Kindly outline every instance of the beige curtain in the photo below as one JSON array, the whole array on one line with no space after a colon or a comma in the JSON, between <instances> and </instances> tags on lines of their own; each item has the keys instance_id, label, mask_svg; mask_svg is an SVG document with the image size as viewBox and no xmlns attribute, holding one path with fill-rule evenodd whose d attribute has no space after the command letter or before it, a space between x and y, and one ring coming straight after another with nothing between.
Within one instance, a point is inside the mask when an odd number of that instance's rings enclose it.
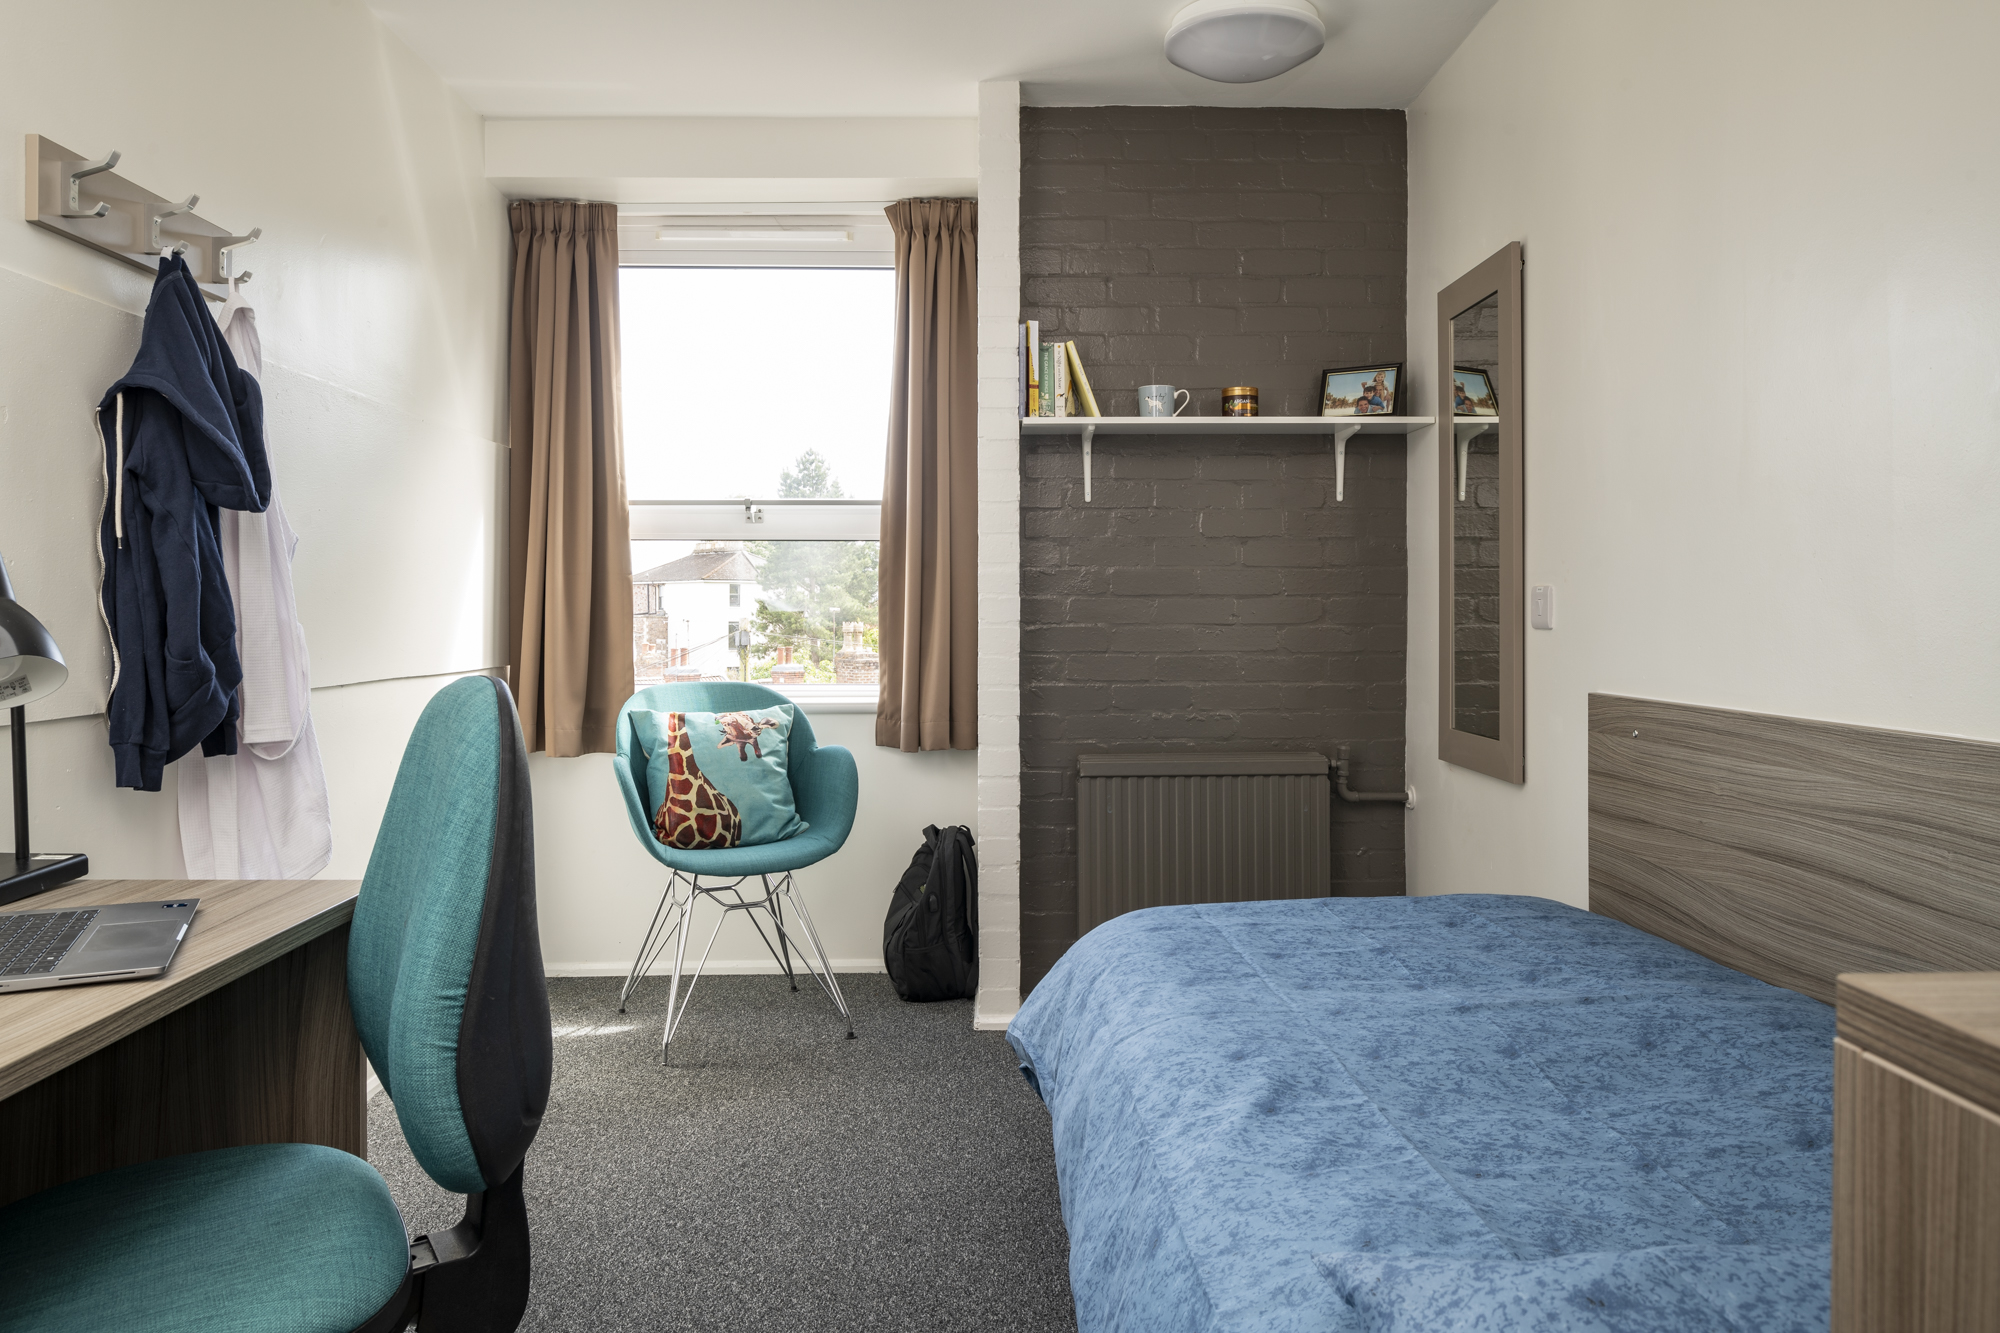
<instances>
[{"instance_id":1,"label":"beige curtain","mask_svg":"<svg viewBox=\"0 0 2000 1333\"><path fill-rule=\"evenodd\" d=\"M510 507L511 681L529 750L561 757L614 750L615 715L634 689L629 524L621 441L617 211L613 203L519 202L511 206L514 258L510 363Z\"/></svg>"},{"instance_id":2,"label":"beige curtain","mask_svg":"<svg viewBox=\"0 0 2000 1333\"><path fill-rule=\"evenodd\" d=\"M976 516L977 510L976 207L974 200L903 200L885 210L896 239L896 335L880 547L880 683L875 743L907 751L976 748Z\"/></svg>"}]
</instances>

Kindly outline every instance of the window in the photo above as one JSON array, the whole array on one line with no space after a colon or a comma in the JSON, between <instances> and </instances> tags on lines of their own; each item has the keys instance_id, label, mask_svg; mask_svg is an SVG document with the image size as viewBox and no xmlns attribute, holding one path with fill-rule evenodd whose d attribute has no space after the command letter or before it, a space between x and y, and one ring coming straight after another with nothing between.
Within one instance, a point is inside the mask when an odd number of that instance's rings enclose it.
<instances>
[{"instance_id":1,"label":"window","mask_svg":"<svg viewBox=\"0 0 2000 1333\"><path fill-rule=\"evenodd\" d=\"M874 708L877 676L878 536L892 349L893 269L871 268L628 266L621 273L624 435L633 532L635 676L641 686L666 680L747 679L769 683L807 703Z\"/></svg>"}]
</instances>

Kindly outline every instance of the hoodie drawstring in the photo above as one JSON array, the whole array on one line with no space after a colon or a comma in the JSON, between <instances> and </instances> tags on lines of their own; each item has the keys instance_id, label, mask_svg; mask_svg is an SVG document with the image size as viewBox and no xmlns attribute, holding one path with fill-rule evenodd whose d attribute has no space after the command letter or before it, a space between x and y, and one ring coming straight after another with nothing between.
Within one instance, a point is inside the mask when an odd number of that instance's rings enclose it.
<instances>
[{"instance_id":1,"label":"hoodie drawstring","mask_svg":"<svg viewBox=\"0 0 2000 1333\"><path fill-rule=\"evenodd\" d=\"M122 391L115 396L115 425L117 467L116 478L116 504L114 512L114 530L119 549L123 549L123 487L125 476L125 442L123 426L123 396Z\"/></svg>"},{"instance_id":2,"label":"hoodie drawstring","mask_svg":"<svg viewBox=\"0 0 2000 1333\"><path fill-rule=\"evenodd\" d=\"M94 543L98 551L100 567L100 584L98 602L99 615L105 626L112 657L112 675L110 689L115 694L122 672L122 662L116 635L111 626L110 617L104 598L104 590L109 578L109 570L100 539ZM122 521L122 392L118 398L119 453L121 519ZM112 493L112 484L101 446L99 452L101 469L105 469L104 484L104 500L109 504ZM93 427L98 434L102 445L102 411L94 409L92 413ZM122 549L122 532L118 542ZM101 512L98 529L101 534Z\"/></svg>"}]
</instances>

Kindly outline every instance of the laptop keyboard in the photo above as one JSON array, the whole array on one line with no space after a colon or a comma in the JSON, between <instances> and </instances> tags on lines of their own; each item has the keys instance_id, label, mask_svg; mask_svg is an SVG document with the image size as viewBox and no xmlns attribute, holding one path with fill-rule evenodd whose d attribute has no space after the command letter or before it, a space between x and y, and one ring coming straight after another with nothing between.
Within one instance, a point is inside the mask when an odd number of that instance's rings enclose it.
<instances>
[{"instance_id":1,"label":"laptop keyboard","mask_svg":"<svg viewBox=\"0 0 2000 1333\"><path fill-rule=\"evenodd\" d=\"M8 914L0 915L0 977L42 974L53 972L97 915L96 908L70 911Z\"/></svg>"}]
</instances>

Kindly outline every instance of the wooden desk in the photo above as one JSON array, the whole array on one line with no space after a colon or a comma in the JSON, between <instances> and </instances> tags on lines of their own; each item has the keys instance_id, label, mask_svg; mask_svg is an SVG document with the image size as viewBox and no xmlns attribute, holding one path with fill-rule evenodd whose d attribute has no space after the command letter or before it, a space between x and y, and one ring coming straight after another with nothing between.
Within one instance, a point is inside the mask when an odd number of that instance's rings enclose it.
<instances>
[{"instance_id":1,"label":"wooden desk","mask_svg":"<svg viewBox=\"0 0 2000 1333\"><path fill-rule=\"evenodd\" d=\"M201 904L166 976L0 996L0 1205L78 1176L156 1158L239 1144L274 1142L321 1143L366 1156L366 1109L363 1059L348 1007L346 948L358 881L80 880L11 907L13 911L197 897Z\"/></svg>"},{"instance_id":2,"label":"wooden desk","mask_svg":"<svg viewBox=\"0 0 2000 1333\"><path fill-rule=\"evenodd\" d=\"M2000 1121L2000 973L1846 974L1838 977L1834 1110L1833 1333L1953 1333L2000 1328Z\"/></svg>"}]
</instances>

